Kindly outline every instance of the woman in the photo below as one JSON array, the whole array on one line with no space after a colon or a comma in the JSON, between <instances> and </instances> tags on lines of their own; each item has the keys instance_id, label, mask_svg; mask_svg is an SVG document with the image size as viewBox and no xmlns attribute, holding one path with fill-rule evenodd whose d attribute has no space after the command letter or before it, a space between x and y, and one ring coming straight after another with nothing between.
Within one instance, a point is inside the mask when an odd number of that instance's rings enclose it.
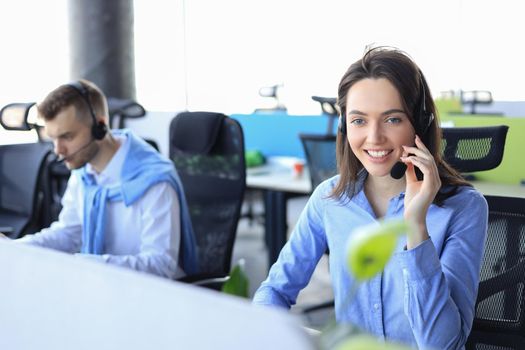
<instances>
[{"instance_id":1,"label":"woman","mask_svg":"<svg viewBox=\"0 0 525 350\"><path fill-rule=\"evenodd\" d=\"M350 322L380 338L414 345L419 348L460 349L464 346L472 324L487 225L488 210L485 199L444 162L440 154L441 135L432 98L424 76L414 62L404 52L387 48L373 48L347 70L339 85L338 100L341 116L337 142L338 175L322 183L314 192L299 219L295 229L269 274L254 296L254 303L287 307L293 305L300 290L307 285L318 261L325 251L329 249L330 272L334 291L337 322ZM346 301L355 280L345 268L345 245L353 230L382 218L404 217L415 230L410 236L400 238L394 255L381 274L360 285L353 300Z\"/></svg>"}]
</instances>

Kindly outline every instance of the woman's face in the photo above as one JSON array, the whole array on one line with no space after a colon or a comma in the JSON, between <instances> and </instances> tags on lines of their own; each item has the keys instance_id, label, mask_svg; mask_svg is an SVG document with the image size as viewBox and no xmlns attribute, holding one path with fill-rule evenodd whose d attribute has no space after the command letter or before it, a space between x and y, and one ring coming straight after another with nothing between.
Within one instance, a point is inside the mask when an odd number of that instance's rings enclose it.
<instances>
[{"instance_id":1,"label":"woman's face","mask_svg":"<svg viewBox=\"0 0 525 350\"><path fill-rule=\"evenodd\" d=\"M392 84L385 78L373 79L367 78L357 82L349 89L346 100L346 113L347 139L352 151L370 175L381 177L389 175L391 169L403 154L403 145L414 145L415 131L403 106L400 94Z\"/></svg>"}]
</instances>

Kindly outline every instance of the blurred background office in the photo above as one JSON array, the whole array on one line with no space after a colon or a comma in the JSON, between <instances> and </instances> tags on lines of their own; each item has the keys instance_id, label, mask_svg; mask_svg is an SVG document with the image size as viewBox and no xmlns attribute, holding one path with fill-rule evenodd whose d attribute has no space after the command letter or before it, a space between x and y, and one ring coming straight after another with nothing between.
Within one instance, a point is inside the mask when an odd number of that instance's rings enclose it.
<instances>
[{"instance_id":1,"label":"blurred background office","mask_svg":"<svg viewBox=\"0 0 525 350\"><path fill-rule=\"evenodd\" d=\"M318 105L310 99L311 95L335 96L338 80L351 61L357 59L369 44L396 46L408 52L426 73L435 97L443 90L491 90L495 101L512 101L525 100L525 90L521 86L525 76L525 49L517 39L523 31L521 20L522 13L519 1L457 0L423 1L414 0L388 1L347 1L337 0L315 1L272 0L258 1L226 0L191 0L155 1L135 0L133 4L136 98L150 111L176 111L186 109L216 110L226 113L249 113L262 102L257 92L261 86L282 83L281 96L290 113L299 114L318 112ZM76 1L58 0L44 1L21 0L0 4L0 38L3 53L0 68L0 105L15 101L39 100L44 92L69 79L71 70L68 8Z\"/></svg>"}]
</instances>

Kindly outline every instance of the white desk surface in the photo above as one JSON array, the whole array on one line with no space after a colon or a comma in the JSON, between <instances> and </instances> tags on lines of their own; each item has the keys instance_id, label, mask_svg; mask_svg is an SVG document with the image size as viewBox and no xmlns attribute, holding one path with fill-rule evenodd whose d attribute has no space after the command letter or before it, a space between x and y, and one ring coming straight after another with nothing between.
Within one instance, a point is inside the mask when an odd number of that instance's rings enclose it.
<instances>
[{"instance_id":1,"label":"white desk surface","mask_svg":"<svg viewBox=\"0 0 525 350\"><path fill-rule=\"evenodd\" d=\"M308 170L306 167L301 176L295 176L291 168L289 167L271 164L248 169L247 174L246 183L249 188L262 189L308 194L312 191Z\"/></svg>"},{"instance_id":2,"label":"white desk surface","mask_svg":"<svg viewBox=\"0 0 525 350\"><path fill-rule=\"evenodd\" d=\"M0 349L88 349L92 350L119 349L131 350L140 349L313 349L311 339L294 316L284 311L251 305L249 301L196 287L50 250L23 245L0 239Z\"/></svg>"},{"instance_id":3,"label":"white desk surface","mask_svg":"<svg viewBox=\"0 0 525 350\"><path fill-rule=\"evenodd\" d=\"M251 188L263 189L299 193L307 195L312 191L307 167L300 177L295 177L290 167L271 164L248 169L247 174L247 186ZM480 181L472 181L473 186L485 195L492 195L525 198L525 186L504 184Z\"/></svg>"},{"instance_id":4,"label":"white desk surface","mask_svg":"<svg viewBox=\"0 0 525 350\"><path fill-rule=\"evenodd\" d=\"M479 191L485 195L490 195L508 197L516 197L525 198L525 186L519 185L514 185L497 183L480 181L473 181L472 184Z\"/></svg>"}]
</instances>

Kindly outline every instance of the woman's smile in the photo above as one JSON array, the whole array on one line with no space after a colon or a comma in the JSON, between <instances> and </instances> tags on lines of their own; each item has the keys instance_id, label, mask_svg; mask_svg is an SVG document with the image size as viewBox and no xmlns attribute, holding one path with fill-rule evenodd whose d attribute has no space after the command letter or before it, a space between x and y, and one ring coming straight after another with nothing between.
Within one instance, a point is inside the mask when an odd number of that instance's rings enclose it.
<instances>
[{"instance_id":1,"label":"woman's smile","mask_svg":"<svg viewBox=\"0 0 525 350\"><path fill-rule=\"evenodd\" d=\"M377 162L384 162L393 151L394 150L373 150L369 149L364 151L368 154L372 161Z\"/></svg>"}]
</instances>

